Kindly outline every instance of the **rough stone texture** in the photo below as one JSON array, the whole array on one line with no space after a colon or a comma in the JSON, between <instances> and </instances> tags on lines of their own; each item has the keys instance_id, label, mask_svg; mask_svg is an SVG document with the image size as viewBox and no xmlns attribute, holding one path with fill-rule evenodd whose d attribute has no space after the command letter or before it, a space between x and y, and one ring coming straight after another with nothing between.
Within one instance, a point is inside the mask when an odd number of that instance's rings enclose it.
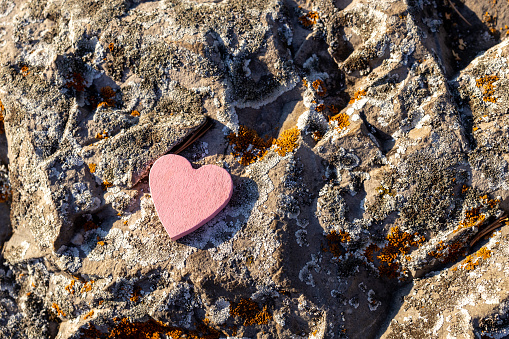
<instances>
[{"instance_id":1,"label":"rough stone texture","mask_svg":"<svg viewBox=\"0 0 509 339\"><path fill-rule=\"evenodd\" d=\"M9 191L7 202L0 202L0 243L3 263L0 269L0 336L7 338L155 338L177 338L181 333L193 338L502 338L509 335L508 300L509 240L506 226L469 248L469 240L509 208L509 120L509 49L505 25L509 23L509 3L501 1L367 0L241 0L237 1L175 0L150 1L0 0L0 99L4 107L6 142L0 138L0 185ZM203 124L206 116L215 121L214 127L182 154L196 166L215 163L231 172L235 190L229 205L205 226L175 242L170 241L155 212L146 177L151 164ZM229 141L242 125L293 149L282 153L275 145L246 167L239 162ZM296 126L299 132L297 147L284 138Z\"/></svg>"}]
</instances>

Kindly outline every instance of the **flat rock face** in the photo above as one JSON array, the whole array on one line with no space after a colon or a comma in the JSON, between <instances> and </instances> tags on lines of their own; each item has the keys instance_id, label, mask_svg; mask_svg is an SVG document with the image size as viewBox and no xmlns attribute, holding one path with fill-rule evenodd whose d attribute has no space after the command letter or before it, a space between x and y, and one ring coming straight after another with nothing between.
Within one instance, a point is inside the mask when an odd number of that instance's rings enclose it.
<instances>
[{"instance_id":1,"label":"flat rock face","mask_svg":"<svg viewBox=\"0 0 509 339\"><path fill-rule=\"evenodd\" d=\"M7 338L349 338L501 338L509 334L509 246L506 222L474 243L472 239L509 209L509 73L506 19L509 5L488 1L468 1L328 0L150 1L0 0L0 241L2 261L0 268L0 334ZM209 163L223 167L233 176L233 196L226 208L200 229L176 241L171 241L154 210L147 175L153 163L199 129L208 117L215 125L181 154L197 168Z\"/></svg>"}]
</instances>

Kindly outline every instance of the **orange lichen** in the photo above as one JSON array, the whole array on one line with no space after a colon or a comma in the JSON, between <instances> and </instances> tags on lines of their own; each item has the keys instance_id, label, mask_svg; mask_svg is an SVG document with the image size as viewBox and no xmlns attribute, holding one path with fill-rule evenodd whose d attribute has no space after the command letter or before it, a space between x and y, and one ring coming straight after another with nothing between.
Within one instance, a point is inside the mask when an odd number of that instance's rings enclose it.
<instances>
[{"instance_id":1,"label":"orange lichen","mask_svg":"<svg viewBox=\"0 0 509 339\"><path fill-rule=\"evenodd\" d=\"M184 331L162 324L164 323L151 319L146 322L130 322L124 317L110 332L108 338L142 338L153 339L160 338L160 334L165 334L174 339L180 338Z\"/></svg>"},{"instance_id":2,"label":"orange lichen","mask_svg":"<svg viewBox=\"0 0 509 339\"><path fill-rule=\"evenodd\" d=\"M81 338L94 338L137 339L160 339L162 334L172 339L186 338L189 339L218 339L222 336L221 332L209 326L204 322L195 325L196 330L189 330L166 325L151 318L149 320L141 322L131 322L126 318L120 319L114 317L115 325L109 331L109 333L100 333L91 322L88 329L81 329Z\"/></svg>"},{"instance_id":3,"label":"orange lichen","mask_svg":"<svg viewBox=\"0 0 509 339\"><path fill-rule=\"evenodd\" d=\"M97 165L93 163L89 164L88 166L91 173L95 173L96 169L96 167Z\"/></svg>"},{"instance_id":4,"label":"orange lichen","mask_svg":"<svg viewBox=\"0 0 509 339\"><path fill-rule=\"evenodd\" d=\"M25 77L30 73L29 70L28 66L24 65L26 66L22 66L21 69L22 75Z\"/></svg>"},{"instance_id":5,"label":"orange lichen","mask_svg":"<svg viewBox=\"0 0 509 339\"><path fill-rule=\"evenodd\" d=\"M284 131L278 139L274 142L275 150L280 156L284 156L288 153L293 151L298 146L297 142L300 134L300 130L296 127L289 129Z\"/></svg>"},{"instance_id":6,"label":"orange lichen","mask_svg":"<svg viewBox=\"0 0 509 339\"><path fill-rule=\"evenodd\" d=\"M429 252L428 254L433 257L439 260L443 263L447 263L455 261L464 253L465 249L465 245L459 241L454 242L450 243L445 243L441 240L436 246L435 250Z\"/></svg>"},{"instance_id":7,"label":"orange lichen","mask_svg":"<svg viewBox=\"0 0 509 339\"><path fill-rule=\"evenodd\" d=\"M344 113L340 113L336 115L329 118L329 124L333 124L337 126L334 127L339 131L341 131L346 128L350 125L349 116Z\"/></svg>"},{"instance_id":8,"label":"orange lichen","mask_svg":"<svg viewBox=\"0 0 509 339\"><path fill-rule=\"evenodd\" d=\"M355 92L353 97L350 99L349 104L353 104L353 103L361 98L366 95L366 91L364 90L360 90L356 92Z\"/></svg>"},{"instance_id":9,"label":"orange lichen","mask_svg":"<svg viewBox=\"0 0 509 339\"><path fill-rule=\"evenodd\" d=\"M92 290L92 285L96 282L92 280L92 281L85 282L81 289L80 288L80 293L83 293L88 292Z\"/></svg>"},{"instance_id":10,"label":"orange lichen","mask_svg":"<svg viewBox=\"0 0 509 339\"><path fill-rule=\"evenodd\" d=\"M492 35L496 35L498 33L496 28L497 18L495 15L490 15L489 12L485 12L483 15L482 20L483 23L485 23L489 30L489 31Z\"/></svg>"},{"instance_id":11,"label":"orange lichen","mask_svg":"<svg viewBox=\"0 0 509 339\"><path fill-rule=\"evenodd\" d=\"M339 109L334 106L335 105L331 105L329 106L328 107L328 108L332 114L333 115L337 114L338 112L339 114Z\"/></svg>"},{"instance_id":12,"label":"orange lichen","mask_svg":"<svg viewBox=\"0 0 509 339\"><path fill-rule=\"evenodd\" d=\"M249 298L250 299L241 299L239 303L235 304L230 309L230 315L239 317L244 320L244 326L248 326L256 324L260 325L264 324L268 324L268 320L272 319L272 315L267 311L267 306L264 306L261 310L258 304Z\"/></svg>"},{"instance_id":13,"label":"orange lichen","mask_svg":"<svg viewBox=\"0 0 509 339\"><path fill-rule=\"evenodd\" d=\"M100 140L108 138L109 136L108 132L105 130L101 133L97 133L95 138Z\"/></svg>"},{"instance_id":14,"label":"orange lichen","mask_svg":"<svg viewBox=\"0 0 509 339\"><path fill-rule=\"evenodd\" d=\"M485 260L491 257L492 253L493 252L485 247L480 248L475 254L469 255L463 260L459 266L461 268L465 270L473 270L480 264L481 260L481 259Z\"/></svg>"},{"instance_id":15,"label":"orange lichen","mask_svg":"<svg viewBox=\"0 0 509 339\"><path fill-rule=\"evenodd\" d=\"M105 242L103 241L98 241L97 244L101 246L104 246L105 244Z\"/></svg>"},{"instance_id":16,"label":"orange lichen","mask_svg":"<svg viewBox=\"0 0 509 339\"><path fill-rule=\"evenodd\" d=\"M12 195L12 191L11 191L9 186L5 184L0 187L0 203L3 203L8 202Z\"/></svg>"},{"instance_id":17,"label":"orange lichen","mask_svg":"<svg viewBox=\"0 0 509 339\"><path fill-rule=\"evenodd\" d=\"M316 91L319 96L325 96L327 92L327 90L324 83L321 79L315 79L317 80L313 81L312 86Z\"/></svg>"},{"instance_id":18,"label":"orange lichen","mask_svg":"<svg viewBox=\"0 0 509 339\"><path fill-rule=\"evenodd\" d=\"M257 132L244 126L240 126L238 132L239 133L231 133L226 137L230 145L233 145L233 155L239 158L239 163L245 166L250 164L263 157L272 144L272 139L264 140L258 136Z\"/></svg>"},{"instance_id":19,"label":"orange lichen","mask_svg":"<svg viewBox=\"0 0 509 339\"><path fill-rule=\"evenodd\" d=\"M5 133L4 120L4 114L5 108L0 99L0 134L4 134Z\"/></svg>"},{"instance_id":20,"label":"orange lichen","mask_svg":"<svg viewBox=\"0 0 509 339\"><path fill-rule=\"evenodd\" d=\"M85 80L81 74L76 72L73 72L70 77L70 78L66 84L67 89L68 88L72 88L79 92L82 92L85 88Z\"/></svg>"},{"instance_id":21,"label":"orange lichen","mask_svg":"<svg viewBox=\"0 0 509 339\"><path fill-rule=\"evenodd\" d=\"M479 260L476 260L474 263L474 259L475 259L473 255L468 255L470 256L467 256L463 262L462 261L461 267L466 270L473 270L479 264Z\"/></svg>"},{"instance_id":22,"label":"orange lichen","mask_svg":"<svg viewBox=\"0 0 509 339\"><path fill-rule=\"evenodd\" d=\"M341 230L338 232L334 230L327 234L326 236L328 248L323 249L324 252L331 252L334 257L340 257L345 251L342 244L351 241L351 237L348 232Z\"/></svg>"},{"instance_id":23,"label":"orange lichen","mask_svg":"<svg viewBox=\"0 0 509 339\"><path fill-rule=\"evenodd\" d=\"M135 117L139 117L140 115L140 113L138 111L134 110L131 112L131 116Z\"/></svg>"},{"instance_id":24,"label":"orange lichen","mask_svg":"<svg viewBox=\"0 0 509 339\"><path fill-rule=\"evenodd\" d=\"M112 51L113 53L114 47L114 43L112 42L110 43L109 43L108 47L111 53Z\"/></svg>"},{"instance_id":25,"label":"orange lichen","mask_svg":"<svg viewBox=\"0 0 509 339\"><path fill-rule=\"evenodd\" d=\"M111 107L115 105L116 104L115 99L116 93L110 86L106 86L100 89L101 97L102 97L104 101L100 103L98 107L102 105L105 105Z\"/></svg>"},{"instance_id":26,"label":"orange lichen","mask_svg":"<svg viewBox=\"0 0 509 339\"><path fill-rule=\"evenodd\" d=\"M496 207L500 201L501 200L495 199L491 199L486 195L479 197L480 200L487 208L492 209Z\"/></svg>"},{"instance_id":27,"label":"orange lichen","mask_svg":"<svg viewBox=\"0 0 509 339\"><path fill-rule=\"evenodd\" d=\"M486 248L487 247L483 247L476 252L477 257L481 258L486 260L487 259L492 256L492 251Z\"/></svg>"},{"instance_id":28,"label":"orange lichen","mask_svg":"<svg viewBox=\"0 0 509 339\"><path fill-rule=\"evenodd\" d=\"M323 104L318 104L315 109L317 111L315 112L320 112L324 111L325 107L325 105Z\"/></svg>"},{"instance_id":29,"label":"orange lichen","mask_svg":"<svg viewBox=\"0 0 509 339\"><path fill-rule=\"evenodd\" d=\"M83 320L85 320L93 316L94 315L94 311L92 310L89 312L85 315L84 314Z\"/></svg>"},{"instance_id":30,"label":"orange lichen","mask_svg":"<svg viewBox=\"0 0 509 339\"><path fill-rule=\"evenodd\" d=\"M386 187L382 185L378 187L377 186L376 190L379 194L378 193L379 197L382 197L386 195L392 196L392 197L396 195L396 192L395 192L389 188Z\"/></svg>"},{"instance_id":31,"label":"orange lichen","mask_svg":"<svg viewBox=\"0 0 509 339\"><path fill-rule=\"evenodd\" d=\"M65 288L65 290L69 292L70 294L74 294L75 292L74 286L75 282L75 280L71 280L71 281Z\"/></svg>"},{"instance_id":32,"label":"orange lichen","mask_svg":"<svg viewBox=\"0 0 509 339\"><path fill-rule=\"evenodd\" d=\"M323 135L318 131L314 131L311 136L314 141L317 142L322 139Z\"/></svg>"},{"instance_id":33,"label":"orange lichen","mask_svg":"<svg viewBox=\"0 0 509 339\"><path fill-rule=\"evenodd\" d=\"M84 230L87 231L94 229L97 229L98 228L98 224L97 226L93 221L87 221L83 226Z\"/></svg>"},{"instance_id":34,"label":"orange lichen","mask_svg":"<svg viewBox=\"0 0 509 339\"><path fill-rule=\"evenodd\" d=\"M494 75L485 75L485 76L478 79L476 79L476 87L481 88L483 95L483 101L495 103L497 101L496 97L494 97L495 92L495 88L493 85L493 83L499 80L498 76Z\"/></svg>"},{"instance_id":35,"label":"orange lichen","mask_svg":"<svg viewBox=\"0 0 509 339\"><path fill-rule=\"evenodd\" d=\"M308 87L308 83L306 79L303 79L303 86L307 88Z\"/></svg>"},{"instance_id":36,"label":"orange lichen","mask_svg":"<svg viewBox=\"0 0 509 339\"><path fill-rule=\"evenodd\" d=\"M57 314L58 315L64 317L66 317L66 315L59 307L56 303L53 303L52 306L52 308L56 310Z\"/></svg>"},{"instance_id":37,"label":"orange lichen","mask_svg":"<svg viewBox=\"0 0 509 339\"><path fill-rule=\"evenodd\" d=\"M397 226L391 228L385 239L389 242L380 251L379 255L376 257L380 260L381 264L379 268L380 275L384 275L392 278L396 277L400 267L398 260L400 254L404 256L409 253L412 247L419 247L425 240L424 236L419 236L417 233L411 234L407 232L400 231L399 227Z\"/></svg>"},{"instance_id":38,"label":"orange lichen","mask_svg":"<svg viewBox=\"0 0 509 339\"><path fill-rule=\"evenodd\" d=\"M370 244L365 250L364 255L366 258L368 262L374 262L374 252L378 251L381 249L375 244Z\"/></svg>"},{"instance_id":39,"label":"orange lichen","mask_svg":"<svg viewBox=\"0 0 509 339\"><path fill-rule=\"evenodd\" d=\"M131 302L138 302L138 301L140 297L140 292L142 290L138 287L136 287L133 291L131 296L130 299Z\"/></svg>"},{"instance_id":40,"label":"orange lichen","mask_svg":"<svg viewBox=\"0 0 509 339\"><path fill-rule=\"evenodd\" d=\"M469 228L475 226L479 226L486 220L486 215L482 211L486 209L493 209L497 207L500 200L495 199L491 199L486 195L479 197L480 205L465 212L464 219L459 223L458 228L453 232L456 232L464 228ZM466 191L465 185L463 191Z\"/></svg>"},{"instance_id":41,"label":"orange lichen","mask_svg":"<svg viewBox=\"0 0 509 339\"><path fill-rule=\"evenodd\" d=\"M299 17L299 20L304 27L308 28L312 26L318 22L319 16L317 12L311 11L310 12L306 14Z\"/></svg>"},{"instance_id":42,"label":"orange lichen","mask_svg":"<svg viewBox=\"0 0 509 339\"><path fill-rule=\"evenodd\" d=\"M486 217L484 214L480 213L481 207L480 205L479 207L471 209L471 210L465 212L465 218L460 222L458 226L454 231L454 233L464 228L469 228L475 226L479 226L484 222Z\"/></svg>"}]
</instances>

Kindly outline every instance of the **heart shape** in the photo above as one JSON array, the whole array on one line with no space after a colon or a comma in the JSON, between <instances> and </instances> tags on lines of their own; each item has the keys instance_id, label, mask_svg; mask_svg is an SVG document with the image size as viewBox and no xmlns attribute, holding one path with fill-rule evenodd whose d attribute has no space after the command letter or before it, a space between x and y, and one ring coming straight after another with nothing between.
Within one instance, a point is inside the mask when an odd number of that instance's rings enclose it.
<instances>
[{"instance_id":1,"label":"heart shape","mask_svg":"<svg viewBox=\"0 0 509 339\"><path fill-rule=\"evenodd\" d=\"M231 198L233 190L233 184L230 174L223 168L213 165L206 165L194 170L188 160L181 156L171 154L159 158L152 166L149 176L149 182L152 198L158 215L171 239L175 240L195 230L203 225L223 209Z\"/></svg>"}]
</instances>

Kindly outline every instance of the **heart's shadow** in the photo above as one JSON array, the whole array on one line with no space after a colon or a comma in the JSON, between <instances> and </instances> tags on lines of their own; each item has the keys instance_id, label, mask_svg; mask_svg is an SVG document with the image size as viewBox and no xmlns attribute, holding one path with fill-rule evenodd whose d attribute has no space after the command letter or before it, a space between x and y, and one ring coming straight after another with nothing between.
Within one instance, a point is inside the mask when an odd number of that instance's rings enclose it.
<instances>
[{"instance_id":1,"label":"heart's shadow","mask_svg":"<svg viewBox=\"0 0 509 339\"><path fill-rule=\"evenodd\" d=\"M234 185L232 197L226 207L207 223L198 229L187 235L177 240L177 243L203 250L220 246L223 243L233 238L237 233L247 222L259 197L258 187L254 180L249 178L231 175Z\"/></svg>"}]
</instances>

